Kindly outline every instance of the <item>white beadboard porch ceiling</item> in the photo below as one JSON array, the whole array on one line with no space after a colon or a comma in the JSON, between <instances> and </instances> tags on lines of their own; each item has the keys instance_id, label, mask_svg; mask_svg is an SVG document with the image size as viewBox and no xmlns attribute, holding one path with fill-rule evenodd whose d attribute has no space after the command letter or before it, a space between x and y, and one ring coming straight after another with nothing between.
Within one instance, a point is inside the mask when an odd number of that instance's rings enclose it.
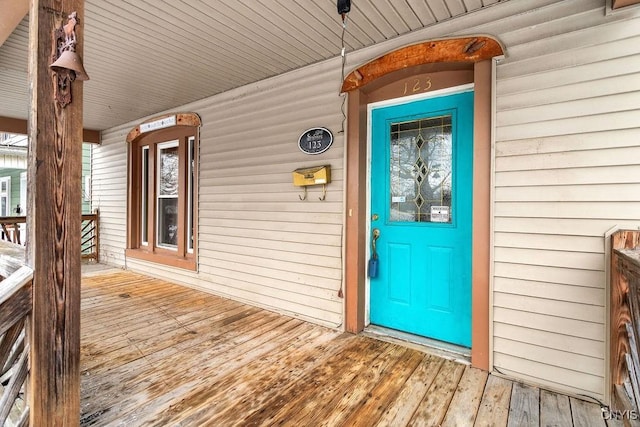
<instances>
[{"instance_id":1,"label":"white beadboard porch ceiling","mask_svg":"<svg viewBox=\"0 0 640 427\"><path fill-rule=\"evenodd\" d=\"M83 24L85 33L84 64L91 80L84 83L84 128L102 130L301 67L340 55L341 20L334 0L110 0L87 0ZM352 0L345 40L347 52L355 50L461 15L507 0ZM28 46L28 16L0 47L0 116L26 119L28 109L27 54Z\"/></svg>"}]
</instances>

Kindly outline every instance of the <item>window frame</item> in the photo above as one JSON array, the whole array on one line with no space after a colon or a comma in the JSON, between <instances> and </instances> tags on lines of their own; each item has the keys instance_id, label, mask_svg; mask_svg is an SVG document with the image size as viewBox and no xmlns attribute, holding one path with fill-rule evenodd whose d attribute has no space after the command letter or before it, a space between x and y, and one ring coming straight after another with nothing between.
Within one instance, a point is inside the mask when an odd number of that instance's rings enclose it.
<instances>
[{"instance_id":1,"label":"window frame","mask_svg":"<svg viewBox=\"0 0 640 427\"><path fill-rule=\"evenodd\" d=\"M180 199L181 195L188 198L188 190L181 191L180 178L182 175L188 173L189 168L188 163L188 158L180 161L180 146L183 142L179 140L172 140L157 143L155 153L155 165L161 164L162 154L163 150L176 148L179 156L178 167L178 181L179 181L177 194L162 194L161 187L161 176L162 170L161 166L156 168L155 181L155 186L153 190L155 210L154 223L154 234L157 248L160 248L173 251L178 251L178 242L180 239L180 232L177 237L175 245L163 242L161 242L161 230L159 225L162 221L160 217L160 210L161 200L175 199L178 211L181 207ZM187 222L184 232L188 235L188 230L189 226ZM185 209L189 209L189 200L185 204ZM185 176L185 183L189 180L189 176ZM186 240L187 236L182 237ZM177 225L180 225L179 219ZM187 141L191 138L190 136Z\"/></svg>"},{"instance_id":2,"label":"window frame","mask_svg":"<svg viewBox=\"0 0 640 427\"><path fill-rule=\"evenodd\" d=\"M187 188L187 204L192 207L187 214L187 252L192 254L195 253L195 222L196 206L195 202L196 198L196 181L196 149L197 147L195 135L187 139Z\"/></svg>"},{"instance_id":3,"label":"window frame","mask_svg":"<svg viewBox=\"0 0 640 427\"><path fill-rule=\"evenodd\" d=\"M148 144L140 146L140 153L141 157L140 162L140 210L139 214L140 226L140 239L139 244L145 247L149 245L148 236L148 208L149 188L148 190L149 182L149 163L150 149Z\"/></svg>"},{"instance_id":4,"label":"window frame","mask_svg":"<svg viewBox=\"0 0 640 427\"><path fill-rule=\"evenodd\" d=\"M4 213L0 205L0 216L6 217L11 216L12 212L11 199L11 194L12 190L11 185L11 176L2 176L0 179L0 201L3 197L6 199ZM6 191L2 191L1 186L4 183L6 183Z\"/></svg>"},{"instance_id":5,"label":"window frame","mask_svg":"<svg viewBox=\"0 0 640 427\"><path fill-rule=\"evenodd\" d=\"M125 256L191 270L197 270L197 198L199 131L200 122L197 114L177 114L177 123L185 122L190 125L176 125L147 132L140 132L140 126L133 129L127 138L128 147L127 247ZM177 247L161 246L158 241L158 178L160 149L177 145L179 161L178 173L177 220Z\"/></svg>"}]
</instances>

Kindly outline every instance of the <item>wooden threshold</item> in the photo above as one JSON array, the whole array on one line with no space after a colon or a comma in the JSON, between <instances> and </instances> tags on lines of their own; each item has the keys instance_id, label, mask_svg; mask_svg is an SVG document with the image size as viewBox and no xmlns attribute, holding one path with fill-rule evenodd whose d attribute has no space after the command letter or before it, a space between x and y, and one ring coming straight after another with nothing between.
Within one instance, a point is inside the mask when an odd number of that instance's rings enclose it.
<instances>
[{"instance_id":1,"label":"wooden threshold","mask_svg":"<svg viewBox=\"0 0 640 427\"><path fill-rule=\"evenodd\" d=\"M407 333L374 325L368 325L363 332L364 335L377 339L412 348L427 353L464 364L470 364L471 354L471 350L468 348Z\"/></svg>"},{"instance_id":2,"label":"wooden threshold","mask_svg":"<svg viewBox=\"0 0 640 427\"><path fill-rule=\"evenodd\" d=\"M581 425L606 426L598 405L495 377L482 370L415 349L365 336L344 333L131 272L113 272L83 278L82 288L81 397L81 426L123 425L148 426L180 425L189 426L277 425L388 426L422 425L465 426Z\"/></svg>"}]
</instances>

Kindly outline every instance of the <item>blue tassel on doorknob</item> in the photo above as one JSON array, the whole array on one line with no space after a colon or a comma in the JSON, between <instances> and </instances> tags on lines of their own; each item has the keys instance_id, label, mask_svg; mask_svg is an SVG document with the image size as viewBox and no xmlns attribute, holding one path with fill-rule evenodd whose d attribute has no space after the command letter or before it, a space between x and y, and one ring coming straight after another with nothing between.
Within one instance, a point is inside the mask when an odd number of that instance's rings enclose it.
<instances>
[{"instance_id":1,"label":"blue tassel on doorknob","mask_svg":"<svg viewBox=\"0 0 640 427\"><path fill-rule=\"evenodd\" d=\"M379 261L376 256L374 259L373 257L369 259L368 266L368 274L369 278L377 278L378 276L379 265Z\"/></svg>"}]
</instances>

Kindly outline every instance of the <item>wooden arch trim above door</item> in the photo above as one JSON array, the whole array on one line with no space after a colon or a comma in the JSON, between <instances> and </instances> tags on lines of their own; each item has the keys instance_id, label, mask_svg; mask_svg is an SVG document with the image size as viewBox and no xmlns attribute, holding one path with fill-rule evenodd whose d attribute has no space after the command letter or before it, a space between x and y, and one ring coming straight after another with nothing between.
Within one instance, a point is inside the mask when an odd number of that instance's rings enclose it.
<instances>
[{"instance_id":1,"label":"wooden arch trim above door","mask_svg":"<svg viewBox=\"0 0 640 427\"><path fill-rule=\"evenodd\" d=\"M341 92L348 92L362 87L375 80L395 71L414 66L430 63L474 63L503 55L504 50L501 44L493 38L486 36L433 40L404 47L393 51L375 59L353 70L345 79L342 86Z\"/></svg>"}]
</instances>

